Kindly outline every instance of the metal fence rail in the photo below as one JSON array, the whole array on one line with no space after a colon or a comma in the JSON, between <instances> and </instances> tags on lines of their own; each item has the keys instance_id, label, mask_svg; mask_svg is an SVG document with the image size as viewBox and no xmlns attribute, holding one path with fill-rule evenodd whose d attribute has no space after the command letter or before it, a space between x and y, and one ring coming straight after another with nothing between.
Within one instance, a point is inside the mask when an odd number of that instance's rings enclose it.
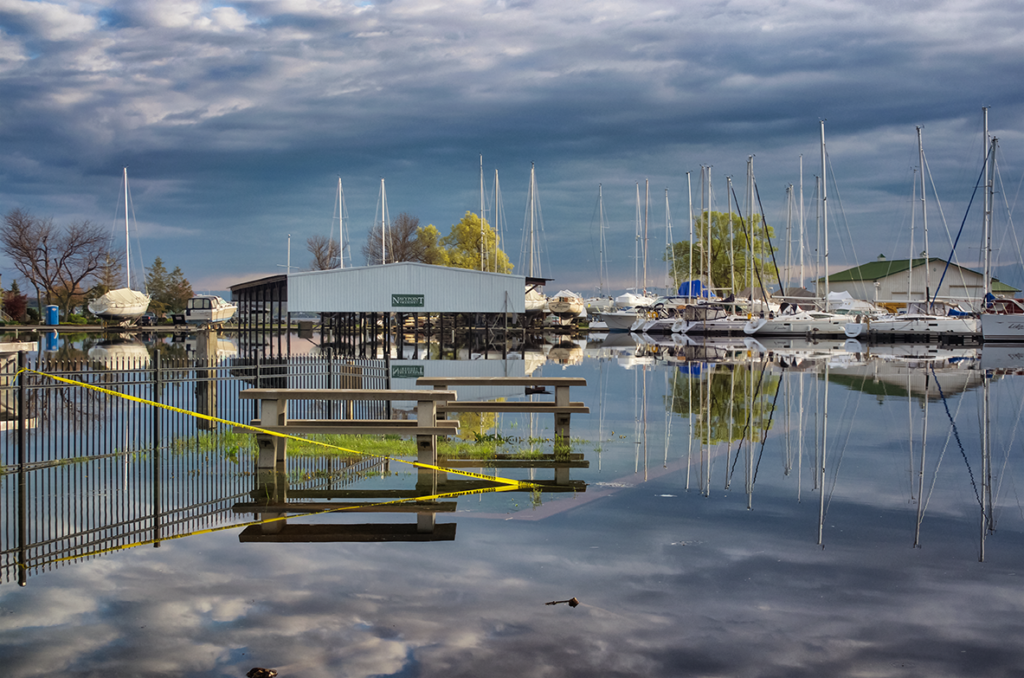
<instances>
[{"instance_id":1,"label":"metal fence rail","mask_svg":"<svg viewBox=\"0 0 1024 678\"><path fill-rule=\"evenodd\" d=\"M211 361L161 357L157 351L150 360L66 361L20 359L30 369L179 409L173 411L28 373L17 376L17 362L9 360L0 365L0 408L6 416L0 438L0 581L26 583L28 575L143 543L153 543L221 525L237 525L245 519L230 512L232 504L249 496L256 483L254 458L246 440L233 440L229 425L199 419L186 412L198 412L234 422L246 422L255 416L254 403L238 400L239 391L256 386L323 388L387 388L388 376L384 361L307 357L267 360L228 359ZM292 488L342 487L384 467L380 458L349 462L336 459L293 457L289 465ZM297 403L293 417L330 417L328 403ZM377 401L358 403L349 416L388 418Z\"/></svg>"}]
</instances>

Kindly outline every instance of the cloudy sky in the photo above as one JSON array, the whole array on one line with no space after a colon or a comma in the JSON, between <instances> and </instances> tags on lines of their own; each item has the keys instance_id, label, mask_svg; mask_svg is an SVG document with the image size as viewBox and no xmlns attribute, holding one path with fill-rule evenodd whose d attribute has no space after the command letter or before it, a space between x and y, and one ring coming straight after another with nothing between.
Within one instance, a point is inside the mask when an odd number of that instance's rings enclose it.
<instances>
[{"instance_id":1,"label":"cloudy sky","mask_svg":"<svg viewBox=\"0 0 1024 678\"><path fill-rule=\"evenodd\" d=\"M284 269L290 233L292 266L307 267L306 238L330 233L338 177L344 182L354 265L373 221L382 177L391 217L405 211L445 232L468 210L478 210L481 153L490 194L498 170L505 218L505 250L519 262L531 161L536 170L548 260L544 273L559 286L589 292L598 286L597 194L602 184L608 223L606 252L614 289L633 285L636 184L650 179L650 278L660 279L667 188L676 239L687 237L687 171L698 206L701 165L710 166L715 209L726 210L725 176L734 176L740 197L750 154L767 221L785 230L787 184L799 187L801 154L808 234L814 230L814 176L820 173L819 120L824 119L834 183L829 185L832 264L906 256L917 149L915 126L923 124L926 154L949 230L958 228L980 168L983 144L981 108L991 106L991 129L1001 142L1001 197L996 200L1005 219L1021 184L1024 16L1010 0L882 2L797 0L696 2L507 0L392 1L288 0L209 2L0 0L0 212L19 207L61 223L84 218L113 227L122 168L128 167L144 260L180 266L196 289L214 290ZM928 213L933 255L950 251L936 205ZM975 207L960 260L976 259L981 217ZM1017 245L1000 238L1002 261L1017 262ZM14 271L1 260L6 285Z\"/></svg>"}]
</instances>

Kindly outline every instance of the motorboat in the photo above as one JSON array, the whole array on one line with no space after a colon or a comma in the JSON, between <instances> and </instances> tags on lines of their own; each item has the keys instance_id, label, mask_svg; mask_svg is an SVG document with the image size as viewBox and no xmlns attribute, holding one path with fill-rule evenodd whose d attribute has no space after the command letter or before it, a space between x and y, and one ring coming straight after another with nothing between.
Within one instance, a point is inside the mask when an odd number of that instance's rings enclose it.
<instances>
[{"instance_id":1,"label":"motorboat","mask_svg":"<svg viewBox=\"0 0 1024 678\"><path fill-rule=\"evenodd\" d=\"M216 324L225 322L234 317L237 311L237 306L226 301L219 296L201 294L192 297L187 303L184 313L184 318L187 324Z\"/></svg>"}]
</instances>

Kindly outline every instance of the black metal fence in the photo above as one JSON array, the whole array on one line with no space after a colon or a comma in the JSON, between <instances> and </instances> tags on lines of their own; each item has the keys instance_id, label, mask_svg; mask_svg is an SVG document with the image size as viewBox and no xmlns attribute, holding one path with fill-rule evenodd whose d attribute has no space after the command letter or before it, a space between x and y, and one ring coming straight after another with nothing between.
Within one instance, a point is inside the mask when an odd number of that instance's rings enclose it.
<instances>
[{"instance_id":1,"label":"black metal fence","mask_svg":"<svg viewBox=\"0 0 1024 678\"><path fill-rule=\"evenodd\" d=\"M0 408L5 416L0 434L0 582L26 582L29 574L142 543L153 543L217 526L238 524L243 520L230 512L232 504L249 496L255 485L255 462L250 449L232 440L231 424L196 418L193 411L231 422L247 422L257 415L254 401L240 401L239 392L249 387L334 388L387 388L388 378L385 361L308 357L210 360L162 357L158 351L151 355L113 356L104 361L56 361L20 356L21 364L33 371L19 373L19 362L11 358L0 365ZM381 459L366 459L353 464L336 459L294 457L288 468L294 488L338 487L385 468ZM307 418L336 416L328 402L295 403L293 416ZM347 416L386 418L385 403L365 401ZM58 381L53 376L96 387L104 391ZM159 403L175 409L158 408L148 403Z\"/></svg>"}]
</instances>

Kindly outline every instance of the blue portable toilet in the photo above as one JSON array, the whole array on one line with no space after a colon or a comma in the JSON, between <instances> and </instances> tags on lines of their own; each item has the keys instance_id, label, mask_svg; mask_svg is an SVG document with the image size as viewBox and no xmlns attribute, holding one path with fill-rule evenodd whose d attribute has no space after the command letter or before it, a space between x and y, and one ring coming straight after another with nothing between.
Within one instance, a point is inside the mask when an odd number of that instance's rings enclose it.
<instances>
[{"instance_id":1,"label":"blue portable toilet","mask_svg":"<svg viewBox=\"0 0 1024 678\"><path fill-rule=\"evenodd\" d=\"M55 330L44 333L45 343L45 350L51 352L58 351L59 345L58 332Z\"/></svg>"},{"instance_id":2,"label":"blue portable toilet","mask_svg":"<svg viewBox=\"0 0 1024 678\"><path fill-rule=\"evenodd\" d=\"M49 305L45 307L45 321L47 325L59 325L59 310L57 305Z\"/></svg>"}]
</instances>

